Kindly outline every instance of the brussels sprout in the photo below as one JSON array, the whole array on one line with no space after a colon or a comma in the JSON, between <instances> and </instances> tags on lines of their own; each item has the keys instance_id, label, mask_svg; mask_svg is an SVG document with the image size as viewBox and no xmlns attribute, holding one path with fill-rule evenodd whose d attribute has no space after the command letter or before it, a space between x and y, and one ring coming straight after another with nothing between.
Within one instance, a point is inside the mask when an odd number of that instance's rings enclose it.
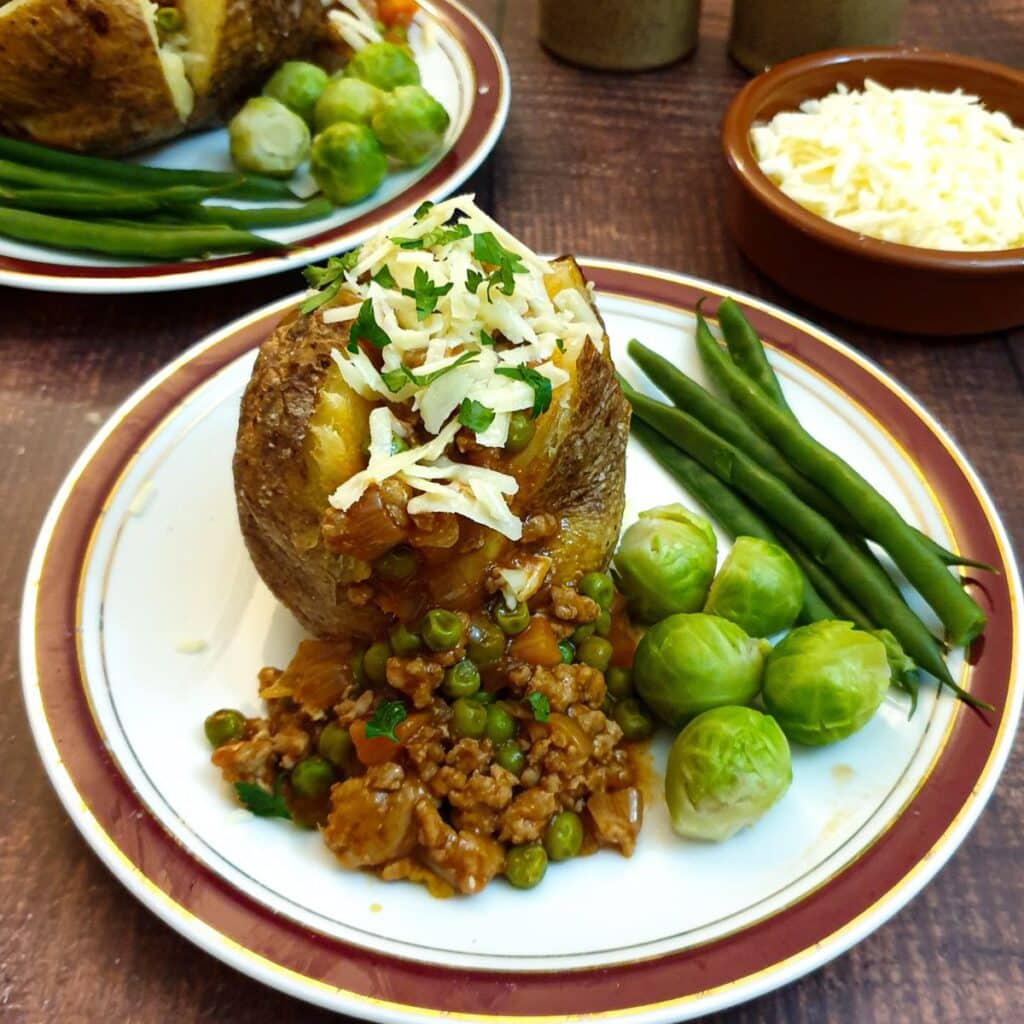
<instances>
[{"instance_id":1,"label":"brussels sprout","mask_svg":"<svg viewBox=\"0 0 1024 1024\"><path fill-rule=\"evenodd\" d=\"M676 613L698 611L702 607L715 572L717 553L715 536L708 521L677 504L653 508L641 513L639 519L625 531L613 563L619 578L619 588L627 598L631 613L641 621L654 622Z\"/></svg>"},{"instance_id":2,"label":"brussels sprout","mask_svg":"<svg viewBox=\"0 0 1024 1024\"><path fill-rule=\"evenodd\" d=\"M318 132L337 122L344 122L369 125L385 94L373 85L356 78L336 78L331 80L316 102L314 117L315 125Z\"/></svg>"},{"instance_id":3,"label":"brussels sprout","mask_svg":"<svg viewBox=\"0 0 1024 1024\"><path fill-rule=\"evenodd\" d=\"M852 623L827 620L796 628L767 657L764 680L763 698L766 709L777 721L787 736L795 742L813 746L823 745L845 738L860 729L872 716L883 700L890 682L890 669L885 646L879 639L865 632L855 630Z\"/></svg>"},{"instance_id":4,"label":"brussels sprout","mask_svg":"<svg viewBox=\"0 0 1024 1024\"><path fill-rule=\"evenodd\" d=\"M345 77L361 79L385 91L390 91L400 86L409 85L419 85L420 75L417 64L407 49L389 42L371 43L355 53L344 72Z\"/></svg>"},{"instance_id":5,"label":"brussels sprout","mask_svg":"<svg viewBox=\"0 0 1024 1024\"><path fill-rule=\"evenodd\" d=\"M263 95L276 99L302 118L309 124L313 124L314 110L319 99L329 81L329 75L321 68L305 61L288 61L281 65L264 87Z\"/></svg>"},{"instance_id":6,"label":"brussels sprout","mask_svg":"<svg viewBox=\"0 0 1024 1024\"><path fill-rule=\"evenodd\" d=\"M371 194L379 187L387 172L387 160L374 134L365 126L339 122L317 135L312 145L311 171L319 187L332 202L341 205L353 204Z\"/></svg>"},{"instance_id":7,"label":"brussels sprout","mask_svg":"<svg viewBox=\"0 0 1024 1024\"><path fill-rule=\"evenodd\" d=\"M665 793L674 831L687 838L717 841L726 840L741 829L755 822L782 797L790 785L792 777L790 752L785 735L772 718L748 707L726 706L706 711L691 722L679 733L670 751L665 774Z\"/></svg>"},{"instance_id":8,"label":"brussels sprout","mask_svg":"<svg viewBox=\"0 0 1024 1024\"><path fill-rule=\"evenodd\" d=\"M634 686L642 699L668 724L678 727L697 715L714 707L748 704L759 691L767 643L750 638L739 626L720 617L702 613L673 615L653 626L644 636L637 649L633 669Z\"/></svg>"},{"instance_id":9,"label":"brussels sprout","mask_svg":"<svg viewBox=\"0 0 1024 1024\"><path fill-rule=\"evenodd\" d=\"M790 556L778 545L755 537L739 536L712 583L704 610L734 622L751 636L764 637L791 628L803 604L803 579L800 571Z\"/></svg>"},{"instance_id":10,"label":"brussels sprout","mask_svg":"<svg viewBox=\"0 0 1024 1024\"><path fill-rule=\"evenodd\" d=\"M310 152L310 133L305 121L271 96L250 98L229 124L230 151L234 163L240 170L277 177L290 177Z\"/></svg>"},{"instance_id":11,"label":"brussels sprout","mask_svg":"<svg viewBox=\"0 0 1024 1024\"><path fill-rule=\"evenodd\" d=\"M441 147L451 119L441 104L423 88L417 85L398 87L383 100L372 119L372 127L386 153L402 163L413 165L421 163Z\"/></svg>"}]
</instances>

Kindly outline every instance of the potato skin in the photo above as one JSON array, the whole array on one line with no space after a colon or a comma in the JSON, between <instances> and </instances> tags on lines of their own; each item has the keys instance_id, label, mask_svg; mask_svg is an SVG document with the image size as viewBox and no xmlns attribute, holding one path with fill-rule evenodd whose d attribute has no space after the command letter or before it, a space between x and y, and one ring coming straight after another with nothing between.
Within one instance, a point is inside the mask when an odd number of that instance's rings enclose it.
<instances>
[{"instance_id":1,"label":"potato skin","mask_svg":"<svg viewBox=\"0 0 1024 1024\"><path fill-rule=\"evenodd\" d=\"M309 504L307 466L303 450L307 426L331 362L330 351L345 344L347 327L323 324L320 314L285 321L262 346L242 401L234 465L235 486L242 533L257 571L273 592L311 632L325 639L378 637L392 620L374 604L355 605L349 598L352 564L327 551L319 531L320 514ZM511 504L521 518L548 511L559 516L563 529L541 549L553 559L552 575L556 583L608 564L620 530L624 501L625 459L630 410L615 377L606 339L603 353L588 343L578 357L571 392L542 419L534 443L508 467L520 479L520 490ZM518 546L489 530L489 537L484 549L445 559L429 571L431 602L471 611L489 598L484 585L490 563L505 562ZM573 263L574 278L586 294L582 276Z\"/></svg>"},{"instance_id":2,"label":"potato skin","mask_svg":"<svg viewBox=\"0 0 1024 1024\"><path fill-rule=\"evenodd\" d=\"M71 150L115 154L133 151L182 133L183 123L165 79L156 50L136 0L26 0L20 4L0 7L0 132L44 144Z\"/></svg>"}]
</instances>

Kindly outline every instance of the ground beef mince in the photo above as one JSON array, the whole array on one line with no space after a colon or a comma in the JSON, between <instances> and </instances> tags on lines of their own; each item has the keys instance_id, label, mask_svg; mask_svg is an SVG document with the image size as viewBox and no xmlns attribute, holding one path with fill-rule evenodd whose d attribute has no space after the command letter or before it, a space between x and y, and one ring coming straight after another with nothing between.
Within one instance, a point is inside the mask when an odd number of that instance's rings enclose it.
<instances>
[{"instance_id":1,"label":"ground beef mince","mask_svg":"<svg viewBox=\"0 0 1024 1024\"><path fill-rule=\"evenodd\" d=\"M404 625L400 644L383 636L369 651L347 644L305 640L285 670L263 669L258 680L267 715L247 720L238 735L215 750L212 760L243 798L246 785L282 799L296 822L317 828L342 866L373 871L382 879L414 881L438 896L477 893L503 871L511 848L543 842L552 818L567 811L578 815L584 830L582 853L608 847L628 857L634 850L644 811L634 758L613 718L602 669L575 661L573 638L582 627L590 637L604 610L570 584L548 587L536 596L526 627L497 596L493 608L480 610L493 639L488 647L471 641L468 615L443 613L447 631L441 643L424 619ZM631 635L619 601L604 618L609 650L616 638ZM538 533L553 526L541 518Z\"/></svg>"}]
</instances>

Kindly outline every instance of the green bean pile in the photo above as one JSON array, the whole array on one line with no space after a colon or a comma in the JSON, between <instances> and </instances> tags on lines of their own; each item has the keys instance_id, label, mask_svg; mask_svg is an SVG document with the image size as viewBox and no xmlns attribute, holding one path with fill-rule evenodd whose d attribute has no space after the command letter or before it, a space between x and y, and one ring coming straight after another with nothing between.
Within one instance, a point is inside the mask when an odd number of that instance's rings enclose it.
<instances>
[{"instance_id":1,"label":"green bean pile","mask_svg":"<svg viewBox=\"0 0 1024 1024\"><path fill-rule=\"evenodd\" d=\"M244 208L206 202L215 198L276 202L296 199L285 183L253 174L156 168L70 153L12 139L0 138L0 235L30 243L113 256L158 260L175 260L221 253L239 253L283 248L280 243L253 233L248 229L288 226L326 217L334 207L322 196L307 202Z\"/></svg>"},{"instance_id":2,"label":"green bean pile","mask_svg":"<svg viewBox=\"0 0 1024 1024\"><path fill-rule=\"evenodd\" d=\"M804 574L802 622L842 618L865 630L887 630L914 662L974 707L992 708L957 686L945 663L941 645L910 607L867 543L871 540L884 550L943 622L950 645L968 645L985 627L985 615L947 567L954 564L991 568L949 552L905 522L893 506L848 464L813 438L801 425L787 403L759 338L737 304L727 297L719 306L718 315L726 349L713 336L697 304L696 350L714 383L730 401L721 400L635 339L627 349L639 368L675 403L673 407L646 397L622 381L635 415L633 431L661 465L698 500L731 536L752 536L782 544ZM916 685L906 673L898 682L916 698Z\"/></svg>"}]
</instances>

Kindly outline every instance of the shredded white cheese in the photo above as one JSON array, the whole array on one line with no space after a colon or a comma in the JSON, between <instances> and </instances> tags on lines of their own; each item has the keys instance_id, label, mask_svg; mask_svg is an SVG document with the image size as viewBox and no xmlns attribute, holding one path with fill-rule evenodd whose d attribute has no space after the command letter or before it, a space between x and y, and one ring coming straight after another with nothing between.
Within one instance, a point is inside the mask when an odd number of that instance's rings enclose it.
<instances>
[{"instance_id":1,"label":"shredded white cheese","mask_svg":"<svg viewBox=\"0 0 1024 1024\"><path fill-rule=\"evenodd\" d=\"M553 268L481 211L470 196L460 196L422 210L362 245L344 276L346 300L324 311L324 323L346 324L356 331L371 313L380 356L376 362L367 355L366 345L333 350L332 355L346 384L365 399L385 402L370 414L370 454L368 467L342 484L329 499L333 507L346 511L374 484L395 476L417 492L408 504L409 513L451 512L491 528L516 541L522 536L522 524L507 503L519 488L514 477L447 457L456 435L463 426L474 431L479 446L500 448L506 443L512 413L533 415L548 384L552 398L572 377L560 363L574 360L588 340L601 350L604 334L599 320L585 298L571 286L550 297L545 283ZM402 420L387 410L400 403L413 413L431 440L405 451L396 451L392 438L408 436ZM472 427L459 419L465 409L480 415ZM484 244L501 263L483 259Z\"/></svg>"},{"instance_id":2,"label":"shredded white cheese","mask_svg":"<svg viewBox=\"0 0 1024 1024\"><path fill-rule=\"evenodd\" d=\"M753 126L751 142L762 170L784 193L809 210L834 223L864 235L913 246L949 250L1000 250L1024 246L1024 130L1014 125L1004 113L987 110L977 97L963 93L887 88L869 79L861 92L841 86L822 99L805 101L798 111L777 113L768 123Z\"/></svg>"}]
</instances>

